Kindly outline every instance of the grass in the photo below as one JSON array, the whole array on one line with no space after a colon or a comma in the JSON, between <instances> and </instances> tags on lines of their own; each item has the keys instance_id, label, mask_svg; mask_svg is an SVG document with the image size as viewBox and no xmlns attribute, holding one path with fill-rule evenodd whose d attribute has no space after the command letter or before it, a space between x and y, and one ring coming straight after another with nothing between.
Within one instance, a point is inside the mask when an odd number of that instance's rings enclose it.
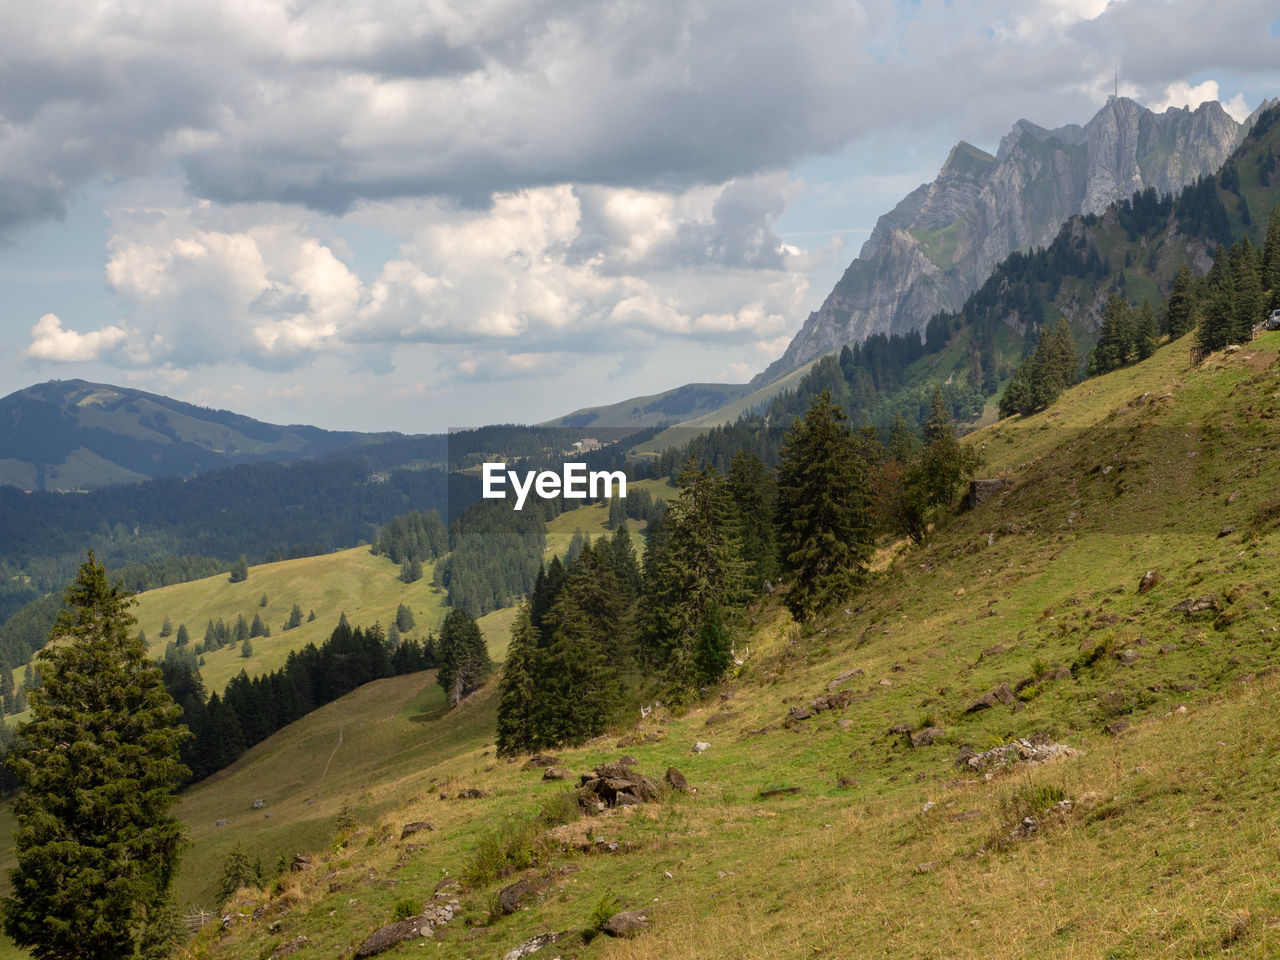
<instances>
[{"instance_id":1,"label":"grass","mask_svg":"<svg viewBox=\"0 0 1280 960\"><path fill-rule=\"evenodd\" d=\"M899 552L846 610L801 630L774 601L755 609L750 658L723 687L678 714L660 707L640 725L559 754L562 765L578 771L629 752L651 777L676 765L698 792L552 827L537 811L563 801L564 786L491 754L492 689L454 715L411 698L425 737L383 764L372 742L355 754L367 766L344 773L362 829L339 850L320 842L281 933L264 920L201 936L195 956L227 958L268 954L279 938L309 937L298 958L346 955L374 928L391 920L406 889L428 892L442 879L463 877L460 917L440 931L434 957L498 956L538 932L592 930L608 908L650 910L652 929L633 941L562 939L558 955L621 958L948 958L1273 956L1280 932L1273 854L1280 832L1270 808L1280 782L1280 732L1271 720L1280 677L1280 619L1272 608L1280 531L1247 523L1274 497L1279 337L1189 371L1177 369L1183 346L1169 347L1145 364L1077 387L1047 414L999 423L976 436L1015 483L1004 495L944 525L923 548ZM956 768L959 747L983 749L1037 731L1080 752L1039 767L1011 767L986 778ZM787 707L817 698L834 676L855 667L850 705L788 725ZM528 908L503 918L489 910L498 889L520 876L542 877L550 885ZM997 684L1033 680L1015 703L970 713L967 705ZM914 750L891 726L929 721L947 730L944 742ZM396 841L398 825L419 818L436 826L427 848L410 852ZM1223 608L1189 616L1172 609L1180 600L1213 595ZM580 853L597 837L620 844L616 854ZM776 785L800 786L798 794L757 798ZM1144 595L1137 584L1154 567L1161 581ZM464 785L484 791L479 799L455 799ZM279 900L264 893L239 911ZM201 835L192 853L211 862Z\"/></svg>"}]
</instances>

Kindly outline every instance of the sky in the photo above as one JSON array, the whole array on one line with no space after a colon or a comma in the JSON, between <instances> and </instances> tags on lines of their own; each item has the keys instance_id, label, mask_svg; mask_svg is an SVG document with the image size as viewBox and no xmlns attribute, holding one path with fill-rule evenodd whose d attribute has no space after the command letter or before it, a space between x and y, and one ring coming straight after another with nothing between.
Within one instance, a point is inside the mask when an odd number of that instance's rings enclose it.
<instances>
[{"instance_id":1,"label":"sky","mask_svg":"<svg viewBox=\"0 0 1280 960\"><path fill-rule=\"evenodd\" d=\"M695 381L743 382L773 361L843 272L880 216L917 185L931 180L958 139L992 150L1020 117L1047 127L1087 122L1104 104L1118 70L1120 92L1157 111L1217 99L1239 118L1280 91L1280 20L1270 2L1047 0L1041 2L778 0L174 0L49 0L0 10L0 396L43 380L76 378L127 385L276 422L344 429L425 432L497 422L533 422Z\"/></svg>"}]
</instances>

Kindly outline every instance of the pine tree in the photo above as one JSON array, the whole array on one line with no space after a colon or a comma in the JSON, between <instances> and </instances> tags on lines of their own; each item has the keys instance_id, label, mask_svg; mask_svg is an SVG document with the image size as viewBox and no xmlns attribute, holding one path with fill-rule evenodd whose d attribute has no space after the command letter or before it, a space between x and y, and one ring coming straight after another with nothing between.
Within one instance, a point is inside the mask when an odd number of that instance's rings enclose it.
<instances>
[{"instance_id":1,"label":"pine tree","mask_svg":"<svg viewBox=\"0 0 1280 960\"><path fill-rule=\"evenodd\" d=\"M180 624L178 628L175 640L175 645L179 647L184 647L188 645L190 641L189 634L184 624Z\"/></svg>"},{"instance_id":2,"label":"pine tree","mask_svg":"<svg viewBox=\"0 0 1280 960\"><path fill-rule=\"evenodd\" d=\"M538 749L546 745L538 722L542 704L536 684L539 636L530 619L529 609L526 604L520 608L512 627L510 643L499 683L500 700L498 709L496 747L499 756L509 756Z\"/></svg>"},{"instance_id":3,"label":"pine tree","mask_svg":"<svg viewBox=\"0 0 1280 960\"><path fill-rule=\"evenodd\" d=\"M1186 335L1195 325L1195 284L1188 266L1183 264L1176 275L1166 307L1164 327L1171 341Z\"/></svg>"},{"instance_id":4,"label":"pine tree","mask_svg":"<svg viewBox=\"0 0 1280 960\"><path fill-rule=\"evenodd\" d=\"M242 642L240 648L240 656L243 658L250 658L253 654L253 648L250 640L246 637Z\"/></svg>"},{"instance_id":5,"label":"pine tree","mask_svg":"<svg viewBox=\"0 0 1280 960\"><path fill-rule=\"evenodd\" d=\"M1104 312L1098 340L1090 359L1090 373L1096 375L1107 373L1128 363L1134 342L1134 325L1128 303L1116 293L1109 296Z\"/></svg>"},{"instance_id":6,"label":"pine tree","mask_svg":"<svg viewBox=\"0 0 1280 960\"><path fill-rule=\"evenodd\" d=\"M401 633L406 633L412 630L416 626L416 622L412 612L408 606L401 602L398 606L395 619L395 625Z\"/></svg>"},{"instance_id":7,"label":"pine tree","mask_svg":"<svg viewBox=\"0 0 1280 960\"><path fill-rule=\"evenodd\" d=\"M231 567L229 577L230 582L235 583L246 581L249 574L246 556L242 555Z\"/></svg>"},{"instance_id":8,"label":"pine tree","mask_svg":"<svg viewBox=\"0 0 1280 960\"><path fill-rule=\"evenodd\" d=\"M249 634L250 638L262 637L267 635L267 630L266 625L259 613L255 613L254 618L250 625Z\"/></svg>"},{"instance_id":9,"label":"pine tree","mask_svg":"<svg viewBox=\"0 0 1280 960\"><path fill-rule=\"evenodd\" d=\"M248 622L244 618L243 614L238 614L237 621L234 630L233 643L243 643L250 635L250 630Z\"/></svg>"},{"instance_id":10,"label":"pine tree","mask_svg":"<svg viewBox=\"0 0 1280 960\"><path fill-rule=\"evenodd\" d=\"M314 609L311 609L307 617L307 622L314 622L316 619L316 615Z\"/></svg>"},{"instance_id":11,"label":"pine tree","mask_svg":"<svg viewBox=\"0 0 1280 960\"><path fill-rule=\"evenodd\" d=\"M732 459L728 476L729 492L738 516L738 532L741 543L741 551L752 590L760 590L766 581L776 578L778 566L774 519L776 495L776 482L759 457L747 450L739 450Z\"/></svg>"},{"instance_id":12,"label":"pine tree","mask_svg":"<svg viewBox=\"0 0 1280 960\"><path fill-rule=\"evenodd\" d=\"M1264 247L1262 269L1262 284L1265 289L1271 291L1272 296L1271 305L1275 305L1280 294L1280 202L1272 205Z\"/></svg>"},{"instance_id":13,"label":"pine tree","mask_svg":"<svg viewBox=\"0 0 1280 960\"><path fill-rule=\"evenodd\" d=\"M290 614L287 620L283 625L283 629L288 630L295 628L301 625L303 621L303 616L300 606L295 602L291 608Z\"/></svg>"},{"instance_id":14,"label":"pine tree","mask_svg":"<svg viewBox=\"0 0 1280 960\"><path fill-rule=\"evenodd\" d=\"M268 595L264 592L261 597L259 601L259 607L265 608L268 604Z\"/></svg>"},{"instance_id":15,"label":"pine tree","mask_svg":"<svg viewBox=\"0 0 1280 960\"><path fill-rule=\"evenodd\" d=\"M1134 329L1135 346L1138 360L1143 360L1148 358L1155 352L1159 337L1159 326L1154 312L1149 301L1145 299L1135 318Z\"/></svg>"},{"instance_id":16,"label":"pine tree","mask_svg":"<svg viewBox=\"0 0 1280 960\"><path fill-rule=\"evenodd\" d=\"M831 402L829 392L824 391L803 417L796 420L784 438L778 469L779 539L783 575L792 582L785 601L795 620L804 621L852 595L872 548L866 469L857 456L852 436L844 424L845 414Z\"/></svg>"},{"instance_id":17,"label":"pine tree","mask_svg":"<svg viewBox=\"0 0 1280 960\"><path fill-rule=\"evenodd\" d=\"M166 638L174 632L170 618L166 615L163 621L159 635L162 638Z\"/></svg>"},{"instance_id":18,"label":"pine tree","mask_svg":"<svg viewBox=\"0 0 1280 960\"><path fill-rule=\"evenodd\" d=\"M1230 262L1233 293L1231 308L1231 343L1242 344L1250 342L1254 325L1262 319L1264 311L1263 287L1261 282L1259 258L1246 235L1232 250Z\"/></svg>"},{"instance_id":19,"label":"pine tree","mask_svg":"<svg viewBox=\"0 0 1280 960\"><path fill-rule=\"evenodd\" d=\"M108 584L105 569L90 555L70 588L47 647L38 654L43 680L40 691L31 693L32 720L22 726L21 741L9 761L24 786L13 808L19 824L14 840L17 867L12 871L12 891L2 904L5 931L40 960L100 960L131 957L157 940L182 842L181 824L167 812L175 800L174 788L186 772L177 758L187 730L174 725L181 713L165 689L161 673L132 634L129 593Z\"/></svg>"},{"instance_id":20,"label":"pine tree","mask_svg":"<svg viewBox=\"0 0 1280 960\"><path fill-rule=\"evenodd\" d=\"M482 685L492 668L483 634L473 618L463 611L455 609L451 611L442 625L439 646L440 661L436 680L445 691L453 705Z\"/></svg>"},{"instance_id":21,"label":"pine tree","mask_svg":"<svg viewBox=\"0 0 1280 960\"><path fill-rule=\"evenodd\" d=\"M538 728L549 744L580 744L604 731L618 695L617 673L608 660L601 634L567 582L552 608L548 620L550 639L543 666Z\"/></svg>"}]
</instances>

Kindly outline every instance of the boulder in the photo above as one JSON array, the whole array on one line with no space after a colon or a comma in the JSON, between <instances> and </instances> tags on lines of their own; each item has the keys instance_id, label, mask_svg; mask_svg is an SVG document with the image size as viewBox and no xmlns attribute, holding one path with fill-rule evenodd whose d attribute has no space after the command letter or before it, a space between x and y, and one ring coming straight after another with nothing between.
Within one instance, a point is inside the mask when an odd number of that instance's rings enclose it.
<instances>
[{"instance_id":1,"label":"boulder","mask_svg":"<svg viewBox=\"0 0 1280 960\"><path fill-rule=\"evenodd\" d=\"M665 776L665 782L674 790L684 793L690 793L690 788L686 779L682 773L673 766L668 766Z\"/></svg>"},{"instance_id":2,"label":"boulder","mask_svg":"<svg viewBox=\"0 0 1280 960\"><path fill-rule=\"evenodd\" d=\"M526 901L534 897L547 887L550 882L547 878L524 878L502 889L498 895L498 904L501 911L505 916L515 913L523 907Z\"/></svg>"},{"instance_id":3,"label":"boulder","mask_svg":"<svg viewBox=\"0 0 1280 960\"><path fill-rule=\"evenodd\" d=\"M656 800L658 796L658 786L646 776L620 763L604 763L597 766L590 777L585 774L579 792L580 801L589 801L597 798L609 806L626 806Z\"/></svg>"},{"instance_id":4,"label":"boulder","mask_svg":"<svg viewBox=\"0 0 1280 960\"><path fill-rule=\"evenodd\" d=\"M945 732L942 728L935 726L929 726L908 735L910 744L913 748L919 748L932 745L945 736Z\"/></svg>"},{"instance_id":5,"label":"boulder","mask_svg":"<svg viewBox=\"0 0 1280 960\"><path fill-rule=\"evenodd\" d=\"M1047 762L1059 757L1069 757L1078 755L1079 751L1066 745L1052 742L1044 735L1033 735L1032 737L1013 740L984 752L979 753L968 747L962 748L956 760L956 765L961 768L978 772L1019 764L1034 766Z\"/></svg>"},{"instance_id":6,"label":"boulder","mask_svg":"<svg viewBox=\"0 0 1280 960\"><path fill-rule=\"evenodd\" d=\"M562 767L550 767L545 769L542 779L545 781L554 781L567 779L571 776L570 771Z\"/></svg>"},{"instance_id":7,"label":"boulder","mask_svg":"<svg viewBox=\"0 0 1280 960\"><path fill-rule=\"evenodd\" d=\"M1173 606L1172 611L1184 613L1189 616L1193 614L1209 610L1215 611L1221 608L1217 597L1205 595L1200 597L1187 599Z\"/></svg>"},{"instance_id":8,"label":"boulder","mask_svg":"<svg viewBox=\"0 0 1280 960\"><path fill-rule=\"evenodd\" d=\"M766 799L778 796L801 794L803 788L799 786L790 786L788 787L781 787L763 790L758 794L760 799Z\"/></svg>"},{"instance_id":9,"label":"boulder","mask_svg":"<svg viewBox=\"0 0 1280 960\"><path fill-rule=\"evenodd\" d=\"M789 708L788 715L788 719L795 721L802 721L810 718L812 714L802 706L798 705L794 705Z\"/></svg>"},{"instance_id":10,"label":"boulder","mask_svg":"<svg viewBox=\"0 0 1280 960\"><path fill-rule=\"evenodd\" d=\"M860 668L855 668L841 673L827 684L827 688L828 692L834 692L837 687L851 679L864 676L864 671Z\"/></svg>"},{"instance_id":11,"label":"boulder","mask_svg":"<svg viewBox=\"0 0 1280 960\"><path fill-rule=\"evenodd\" d=\"M648 926L648 916L647 911L641 910L619 912L608 919L601 927L602 932L612 937L619 938L628 938L636 936Z\"/></svg>"},{"instance_id":12,"label":"boulder","mask_svg":"<svg viewBox=\"0 0 1280 960\"><path fill-rule=\"evenodd\" d=\"M692 746L692 752L697 753L705 752L710 747L710 743L698 741Z\"/></svg>"},{"instance_id":13,"label":"boulder","mask_svg":"<svg viewBox=\"0 0 1280 960\"><path fill-rule=\"evenodd\" d=\"M1009 705L1014 701L1015 697L1008 683L1003 683L989 691L975 701L966 709L965 713L972 713L991 708L999 704Z\"/></svg>"},{"instance_id":14,"label":"boulder","mask_svg":"<svg viewBox=\"0 0 1280 960\"><path fill-rule=\"evenodd\" d=\"M311 859L305 855L297 854L292 860L290 866L290 871L294 873L305 871L311 867Z\"/></svg>"},{"instance_id":15,"label":"boulder","mask_svg":"<svg viewBox=\"0 0 1280 960\"><path fill-rule=\"evenodd\" d=\"M432 936L432 924L426 917L418 916L381 927L366 939L356 950L354 956L358 958L370 957L383 952L403 942L421 937Z\"/></svg>"},{"instance_id":16,"label":"boulder","mask_svg":"<svg viewBox=\"0 0 1280 960\"><path fill-rule=\"evenodd\" d=\"M848 706L852 698L852 692L847 690L836 693L831 693L817 698L810 703L808 709L813 713L818 713L833 709L842 709Z\"/></svg>"},{"instance_id":17,"label":"boulder","mask_svg":"<svg viewBox=\"0 0 1280 960\"><path fill-rule=\"evenodd\" d=\"M415 834L425 831L433 831L434 827L430 822L424 821L416 821L404 825L401 832L400 839L402 841Z\"/></svg>"},{"instance_id":18,"label":"boulder","mask_svg":"<svg viewBox=\"0 0 1280 960\"><path fill-rule=\"evenodd\" d=\"M543 947L555 943L565 936L565 933L545 933L534 936L503 954L502 960L520 960L540 951Z\"/></svg>"},{"instance_id":19,"label":"boulder","mask_svg":"<svg viewBox=\"0 0 1280 960\"><path fill-rule=\"evenodd\" d=\"M561 758L556 756L538 753L531 756L525 764L526 768L543 767L548 767L561 765Z\"/></svg>"},{"instance_id":20,"label":"boulder","mask_svg":"<svg viewBox=\"0 0 1280 960\"><path fill-rule=\"evenodd\" d=\"M1148 570L1141 579L1138 590L1140 594L1146 594L1160 582L1160 576L1158 570Z\"/></svg>"}]
</instances>

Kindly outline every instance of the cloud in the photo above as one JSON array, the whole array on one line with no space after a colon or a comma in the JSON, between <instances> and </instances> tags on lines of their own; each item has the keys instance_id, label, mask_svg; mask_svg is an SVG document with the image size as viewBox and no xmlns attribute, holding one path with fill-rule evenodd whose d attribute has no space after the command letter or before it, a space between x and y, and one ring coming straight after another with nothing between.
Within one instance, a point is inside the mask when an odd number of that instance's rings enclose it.
<instances>
[{"instance_id":1,"label":"cloud","mask_svg":"<svg viewBox=\"0 0 1280 960\"><path fill-rule=\"evenodd\" d=\"M1177 5L1051 0L1014 5L990 0L904 5L887 0L800 0L792 5L763 0L498 0L456 5L383 0L368 3L204 0L176 5L50 3L16 5L0 38L0 230L62 214L78 187L101 178L127 179L180 168L194 197L226 203L282 203L335 214L388 199L440 197L484 208L494 195L567 184L681 194L696 187L745 178L905 129L943 129L951 136L994 142L1019 115L1049 126L1087 116L1106 92L1115 65L1137 96L1158 100L1171 85L1215 73L1275 79L1280 39L1271 35L1272 5L1252 0L1223 6L1200 0ZM749 237L727 235L725 253L756 254ZM694 232L683 247L691 257L718 240Z\"/></svg>"},{"instance_id":2,"label":"cloud","mask_svg":"<svg viewBox=\"0 0 1280 960\"><path fill-rule=\"evenodd\" d=\"M433 346L443 379L527 378L548 372L558 356L647 351L681 340L710 344L748 344L778 337L805 303L808 273L823 258L779 240L772 226L796 187L785 175L771 174L677 192L561 185L497 195L486 210L435 199L366 210L362 220L402 234L394 256L360 276L340 235L350 224L324 217L303 218L279 204L225 207L205 202L185 205L172 195L123 201L111 210L106 279L122 310L115 324L91 335L38 327L29 354L48 353L52 334L79 339L61 351L67 358L91 357L127 370L159 365L171 370L240 363L268 371L295 370L322 356L342 357L350 366L385 373L397 366L407 345Z\"/></svg>"},{"instance_id":3,"label":"cloud","mask_svg":"<svg viewBox=\"0 0 1280 960\"><path fill-rule=\"evenodd\" d=\"M1170 108L1186 107L1193 110L1204 102L1221 100L1219 83L1215 80L1210 79L1193 86L1186 81L1178 81L1166 87L1163 99L1150 104L1150 109L1156 112L1162 112ZM1242 94L1238 94L1229 100L1222 100L1223 108L1238 121L1242 122L1247 118L1250 111Z\"/></svg>"},{"instance_id":4,"label":"cloud","mask_svg":"<svg viewBox=\"0 0 1280 960\"><path fill-rule=\"evenodd\" d=\"M119 327L112 325L87 333L64 329L60 320L56 315L49 313L40 317L31 331L32 340L25 353L30 359L58 362L83 362L96 360L124 340L127 333Z\"/></svg>"}]
</instances>

